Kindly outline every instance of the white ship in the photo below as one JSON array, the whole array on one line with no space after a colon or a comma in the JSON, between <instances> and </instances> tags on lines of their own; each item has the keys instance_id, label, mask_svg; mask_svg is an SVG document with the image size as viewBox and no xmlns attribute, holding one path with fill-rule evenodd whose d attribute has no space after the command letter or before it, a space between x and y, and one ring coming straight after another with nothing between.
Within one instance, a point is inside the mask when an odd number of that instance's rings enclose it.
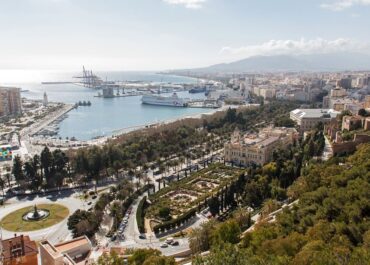
<instances>
[{"instance_id":1,"label":"white ship","mask_svg":"<svg viewBox=\"0 0 370 265\"><path fill-rule=\"evenodd\" d=\"M181 107L185 107L188 105L189 99L181 98L180 99L176 93L175 93L170 97L158 95L143 95L141 100L143 104L155 105L166 106Z\"/></svg>"}]
</instances>

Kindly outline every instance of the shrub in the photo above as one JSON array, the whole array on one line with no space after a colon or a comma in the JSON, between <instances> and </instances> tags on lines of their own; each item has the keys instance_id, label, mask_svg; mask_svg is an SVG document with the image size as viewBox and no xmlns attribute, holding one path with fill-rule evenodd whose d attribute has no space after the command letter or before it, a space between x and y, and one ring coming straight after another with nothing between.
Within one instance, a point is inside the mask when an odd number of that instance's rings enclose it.
<instances>
[{"instance_id":1,"label":"shrub","mask_svg":"<svg viewBox=\"0 0 370 265\"><path fill-rule=\"evenodd\" d=\"M146 199L147 201L147 197L145 195L142 200L140 202L138 206L137 212L136 215L137 222L140 233L145 233L145 226L144 222L145 212L145 208L147 204Z\"/></svg>"},{"instance_id":2,"label":"shrub","mask_svg":"<svg viewBox=\"0 0 370 265\"><path fill-rule=\"evenodd\" d=\"M165 231L163 230L167 230L175 228L180 225L192 218L196 216L196 209L194 208L182 215L178 218L155 226L153 229L156 234Z\"/></svg>"}]
</instances>

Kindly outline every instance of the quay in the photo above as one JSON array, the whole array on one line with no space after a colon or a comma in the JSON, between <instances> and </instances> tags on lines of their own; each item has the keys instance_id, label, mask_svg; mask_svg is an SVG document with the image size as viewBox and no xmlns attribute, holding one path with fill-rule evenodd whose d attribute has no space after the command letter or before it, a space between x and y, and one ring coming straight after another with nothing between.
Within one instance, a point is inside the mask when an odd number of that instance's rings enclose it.
<instances>
[{"instance_id":1,"label":"quay","mask_svg":"<svg viewBox=\"0 0 370 265\"><path fill-rule=\"evenodd\" d=\"M58 110L48 114L45 118L40 121L35 123L21 131L20 134L22 136L29 136L37 134L39 132L47 126L64 115L70 111L75 108L75 106L71 104L63 104L63 106Z\"/></svg>"},{"instance_id":2,"label":"quay","mask_svg":"<svg viewBox=\"0 0 370 265\"><path fill-rule=\"evenodd\" d=\"M62 84L77 84L76 82L66 81L59 81L55 82L41 82L42 85L48 85L59 84L57 85Z\"/></svg>"}]
</instances>

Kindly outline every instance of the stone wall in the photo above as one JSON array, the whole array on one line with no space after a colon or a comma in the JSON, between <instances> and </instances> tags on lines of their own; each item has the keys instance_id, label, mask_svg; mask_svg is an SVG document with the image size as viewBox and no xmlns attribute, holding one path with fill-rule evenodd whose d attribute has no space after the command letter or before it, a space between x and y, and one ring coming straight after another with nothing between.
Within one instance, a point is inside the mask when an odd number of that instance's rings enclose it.
<instances>
[{"instance_id":1,"label":"stone wall","mask_svg":"<svg viewBox=\"0 0 370 265\"><path fill-rule=\"evenodd\" d=\"M370 136L368 135L360 135L356 134L353 141L340 143L333 143L332 145L333 155L336 155L344 153L350 153L355 151L356 150L356 146L362 143L365 143L370 142Z\"/></svg>"}]
</instances>

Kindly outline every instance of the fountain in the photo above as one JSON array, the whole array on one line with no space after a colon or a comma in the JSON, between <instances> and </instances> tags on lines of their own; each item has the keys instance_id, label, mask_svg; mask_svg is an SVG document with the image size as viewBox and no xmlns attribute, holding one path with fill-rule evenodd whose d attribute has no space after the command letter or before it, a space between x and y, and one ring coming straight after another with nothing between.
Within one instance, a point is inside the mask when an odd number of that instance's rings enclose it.
<instances>
[{"instance_id":1,"label":"fountain","mask_svg":"<svg viewBox=\"0 0 370 265\"><path fill-rule=\"evenodd\" d=\"M33 210L28 212L27 213L23 215L23 220L28 221L38 221L47 218L49 215L50 214L48 210L42 209L38 209L36 205L34 205Z\"/></svg>"}]
</instances>

